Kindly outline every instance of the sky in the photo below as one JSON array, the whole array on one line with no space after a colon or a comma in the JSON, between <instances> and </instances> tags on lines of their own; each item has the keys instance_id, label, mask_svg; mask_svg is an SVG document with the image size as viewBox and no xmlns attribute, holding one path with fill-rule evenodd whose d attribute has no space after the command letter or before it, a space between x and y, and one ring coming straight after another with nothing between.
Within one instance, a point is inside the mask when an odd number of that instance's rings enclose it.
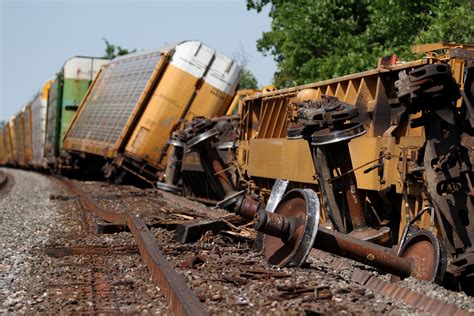
<instances>
[{"instance_id":1,"label":"sky","mask_svg":"<svg viewBox=\"0 0 474 316\"><path fill-rule=\"evenodd\" d=\"M271 21L268 15L268 8L261 12L247 11L245 0L178 0L174 1L154 0L141 1L119 0L0 0L0 32L1 36L0 49L0 120L6 120L12 115L16 114L34 95L47 80L54 77L67 59L75 55L90 56L103 56L105 48L103 37L111 43L130 49L148 49L159 48L167 44L180 42L184 40L199 40L218 51L231 57L244 50L248 57L247 68L255 75L260 85L269 85L277 66L271 56L265 56L256 50L256 42L263 32L270 30Z\"/></svg>"}]
</instances>

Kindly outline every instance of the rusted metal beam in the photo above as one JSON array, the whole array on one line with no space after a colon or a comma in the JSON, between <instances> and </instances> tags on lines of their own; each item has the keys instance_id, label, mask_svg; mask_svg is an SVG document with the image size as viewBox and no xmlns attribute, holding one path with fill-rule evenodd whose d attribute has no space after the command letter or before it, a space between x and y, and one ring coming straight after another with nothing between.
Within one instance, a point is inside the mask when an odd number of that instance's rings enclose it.
<instances>
[{"instance_id":1,"label":"rusted metal beam","mask_svg":"<svg viewBox=\"0 0 474 316\"><path fill-rule=\"evenodd\" d=\"M208 219L203 220L195 220L187 222L177 225L173 239L182 243L187 243L196 241L200 239L206 232L211 231L214 235L220 231L227 229L228 225L224 221L220 220Z\"/></svg>"},{"instance_id":2,"label":"rusted metal beam","mask_svg":"<svg viewBox=\"0 0 474 316\"><path fill-rule=\"evenodd\" d=\"M383 296L397 300L431 315L472 315L467 311L462 309L451 303L447 303L442 300L429 297L424 293L409 289L397 283L390 283L375 275L368 271L353 267L349 260L334 256L327 252L320 250L314 249L310 252L314 257L324 261L330 263L332 268L337 271L347 270L351 268L353 269L351 277L351 281L355 282Z\"/></svg>"},{"instance_id":3,"label":"rusted metal beam","mask_svg":"<svg viewBox=\"0 0 474 316\"><path fill-rule=\"evenodd\" d=\"M92 198L72 181L64 178L58 177L61 182L65 184L70 191L78 195L83 205L96 215L106 221L117 224L126 224L132 233L145 263L151 272L154 279L166 298L172 312L177 315L209 315L195 294L168 262L156 245L155 237L151 233L142 219L124 212L120 213L110 212L105 210L95 203Z\"/></svg>"}]
</instances>

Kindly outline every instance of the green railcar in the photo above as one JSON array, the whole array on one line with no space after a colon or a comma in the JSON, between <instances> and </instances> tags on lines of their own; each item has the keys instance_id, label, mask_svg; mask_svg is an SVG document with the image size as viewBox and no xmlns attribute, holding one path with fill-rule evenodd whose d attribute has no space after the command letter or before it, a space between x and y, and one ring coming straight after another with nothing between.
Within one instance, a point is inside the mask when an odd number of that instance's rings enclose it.
<instances>
[{"instance_id":1,"label":"green railcar","mask_svg":"<svg viewBox=\"0 0 474 316\"><path fill-rule=\"evenodd\" d=\"M99 58L78 56L68 59L59 72L55 81L52 85L49 93L47 105L46 131L45 140L45 157L49 163L54 163L57 157L61 157L63 137L73 119L74 115L93 80L103 64L107 63L108 60Z\"/></svg>"}]
</instances>

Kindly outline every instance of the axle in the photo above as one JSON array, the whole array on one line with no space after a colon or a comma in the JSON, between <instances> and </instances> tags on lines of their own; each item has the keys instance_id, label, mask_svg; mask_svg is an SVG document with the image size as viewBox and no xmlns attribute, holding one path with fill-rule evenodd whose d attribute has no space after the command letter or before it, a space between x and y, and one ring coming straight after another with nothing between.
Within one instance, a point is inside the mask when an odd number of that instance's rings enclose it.
<instances>
[{"instance_id":1,"label":"axle","mask_svg":"<svg viewBox=\"0 0 474 316\"><path fill-rule=\"evenodd\" d=\"M388 248L352 237L349 235L330 230L323 227L319 227L316 237L312 247L321 250L343 257L351 259L382 270L403 278L408 277L412 274L413 268L413 262L411 258L403 258L397 256ZM293 238L297 238L297 234L294 233L298 226L298 218L287 218L281 215L260 210L255 216L257 230L268 235L280 238L283 241L289 242Z\"/></svg>"},{"instance_id":2,"label":"axle","mask_svg":"<svg viewBox=\"0 0 474 316\"><path fill-rule=\"evenodd\" d=\"M296 189L288 192L279 203L273 213L266 211L263 203L248 197L236 204L235 213L250 220L255 219L255 230L266 234L264 252L268 263L275 266L302 265L308 256L311 249L315 248L371 266L390 273L401 278L405 278L411 276L423 280L441 282L445 271L446 257L441 243L432 233L425 231L419 231L413 234L404 244L398 255L391 249L345 234L319 226L319 218L320 212L319 199L314 191L306 189Z\"/></svg>"}]
</instances>

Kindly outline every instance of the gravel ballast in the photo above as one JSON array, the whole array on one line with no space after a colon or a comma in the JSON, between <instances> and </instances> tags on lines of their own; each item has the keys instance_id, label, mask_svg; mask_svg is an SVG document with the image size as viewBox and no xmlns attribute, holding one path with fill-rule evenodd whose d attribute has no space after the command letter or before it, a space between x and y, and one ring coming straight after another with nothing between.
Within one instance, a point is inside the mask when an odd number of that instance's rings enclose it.
<instances>
[{"instance_id":1,"label":"gravel ballast","mask_svg":"<svg viewBox=\"0 0 474 316\"><path fill-rule=\"evenodd\" d=\"M131 234L125 233L110 235L96 235L91 215L83 210L78 201L66 201L50 200L50 196L66 193L61 185L56 179L37 173L12 169L1 169L15 179L15 184L8 193L0 197L1 230L0 297L0 314L13 313L85 313L89 314L104 313L142 313L164 314L169 313L167 304L159 289L150 277L150 273L143 263Z\"/></svg>"},{"instance_id":2,"label":"gravel ballast","mask_svg":"<svg viewBox=\"0 0 474 316\"><path fill-rule=\"evenodd\" d=\"M0 314L17 313L84 313L88 314L113 313L131 313L171 314L167 303L143 262L132 235L127 232L111 234L96 234L96 223L103 223L83 208L77 196L68 192L57 179L32 172L12 169L2 169L15 179L7 190L0 190L1 237L0 286ZM261 315L312 314L374 315L379 314L424 314L419 310L371 291L351 281L354 262L349 260L349 267L335 269L329 262L311 254L305 268L269 269L261 253L251 251L252 245L251 239L227 234L207 232L198 242L182 244L174 240L174 226L192 219L203 219L208 212L220 217L219 210L207 210L204 206L191 203L186 207L154 189L141 189L131 186L120 186L99 182L79 181L78 185L93 196L101 207L109 211L126 212L139 215L151 226L159 248L171 264L196 294L211 315L257 314ZM433 284L410 279L401 281L401 285L454 305L468 312L474 312L474 299L462 293L452 292ZM355 262L356 267L367 270L385 280L389 276Z\"/></svg>"}]
</instances>

